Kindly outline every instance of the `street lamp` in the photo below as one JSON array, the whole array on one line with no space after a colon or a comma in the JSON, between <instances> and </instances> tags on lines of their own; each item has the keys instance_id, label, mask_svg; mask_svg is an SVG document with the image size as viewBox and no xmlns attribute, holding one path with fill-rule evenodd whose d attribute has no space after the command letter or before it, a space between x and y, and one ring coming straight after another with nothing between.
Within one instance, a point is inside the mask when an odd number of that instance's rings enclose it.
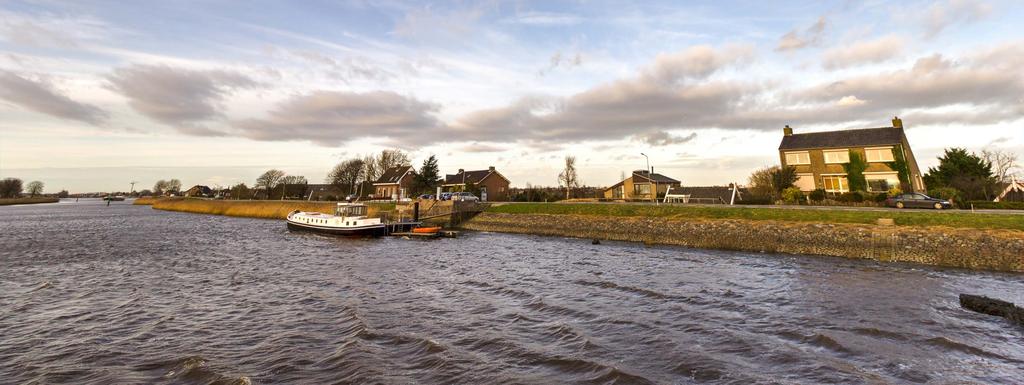
<instances>
[{"instance_id":1,"label":"street lamp","mask_svg":"<svg viewBox=\"0 0 1024 385\"><path fill-rule=\"evenodd\" d=\"M647 176L649 183L649 185L653 183L654 187L652 194L652 200L657 204L656 196L657 192L657 187L656 182L653 178L653 174L652 170L650 166L649 158L644 152L640 154L645 157L647 166L647 170L648 174Z\"/></svg>"}]
</instances>

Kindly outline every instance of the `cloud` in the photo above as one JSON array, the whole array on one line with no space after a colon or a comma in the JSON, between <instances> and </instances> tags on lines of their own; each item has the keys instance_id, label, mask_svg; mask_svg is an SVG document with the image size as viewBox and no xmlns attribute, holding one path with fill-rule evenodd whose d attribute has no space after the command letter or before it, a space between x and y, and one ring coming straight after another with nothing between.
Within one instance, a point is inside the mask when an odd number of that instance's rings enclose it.
<instances>
[{"instance_id":1,"label":"cloud","mask_svg":"<svg viewBox=\"0 0 1024 385\"><path fill-rule=\"evenodd\" d=\"M635 139L652 146L664 146L678 144L683 144L694 140L697 136L697 132L690 133L689 135L683 136L673 135L664 131L655 131L650 133L642 134L635 136Z\"/></svg>"},{"instance_id":2,"label":"cloud","mask_svg":"<svg viewBox=\"0 0 1024 385\"><path fill-rule=\"evenodd\" d=\"M355 139L381 137L391 139L391 144L417 147L446 139L441 131L444 125L431 115L437 111L438 106L388 91L378 91L362 93L331 91L316 91L294 97L280 104L263 119L250 119L231 122L231 126L240 131L242 136L257 140L283 141L288 140L307 140L320 144L330 146L338 145Z\"/></svg>"},{"instance_id":3,"label":"cloud","mask_svg":"<svg viewBox=\"0 0 1024 385\"><path fill-rule=\"evenodd\" d=\"M84 42L104 39L118 31L101 21L90 17L66 17L58 15L48 14L37 16L32 16L20 13L8 12L0 9L0 39L22 46L40 47L74 48L80 46Z\"/></svg>"},{"instance_id":4,"label":"cloud","mask_svg":"<svg viewBox=\"0 0 1024 385\"><path fill-rule=\"evenodd\" d=\"M991 6L986 2L979 0L946 0L948 1L938 2L933 4L925 11L924 16L925 36L930 38L935 36L952 25L959 24L965 24L978 21L988 16L992 10Z\"/></svg>"},{"instance_id":5,"label":"cloud","mask_svg":"<svg viewBox=\"0 0 1024 385\"><path fill-rule=\"evenodd\" d=\"M492 144L480 143L474 142L474 143L466 145L460 148L460 152L475 153L480 153L503 152L509 149L502 146Z\"/></svg>"},{"instance_id":6,"label":"cloud","mask_svg":"<svg viewBox=\"0 0 1024 385\"><path fill-rule=\"evenodd\" d=\"M378 64L364 58L356 57L349 57L341 60L337 60L332 57L313 51L296 50L291 53L296 56L311 62L323 65L329 68L328 75L337 79L347 82L358 79L384 81L393 78L395 75L384 69Z\"/></svg>"},{"instance_id":7,"label":"cloud","mask_svg":"<svg viewBox=\"0 0 1024 385\"><path fill-rule=\"evenodd\" d=\"M863 100L862 100L853 95L849 95L843 97L836 102L836 105L840 107L846 107L859 106L868 102Z\"/></svg>"},{"instance_id":8,"label":"cloud","mask_svg":"<svg viewBox=\"0 0 1024 385\"><path fill-rule=\"evenodd\" d=\"M822 15L817 21L802 32L796 29L792 30L781 37L775 51L789 51L802 49L811 46L819 44L828 26L828 20Z\"/></svg>"},{"instance_id":9,"label":"cloud","mask_svg":"<svg viewBox=\"0 0 1024 385\"><path fill-rule=\"evenodd\" d=\"M568 69L581 66L583 62L582 55L578 52L571 56L567 55L563 55L562 51L558 51L549 58L550 64L545 68L537 72L539 76L543 76L560 67Z\"/></svg>"},{"instance_id":10,"label":"cloud","mask_svg":"<svg viewBox=\"0 0 1024 385\"><path fill-rule=\"evenodd\" d=\"M44 81L33 81L11 72L0 69L0 98L6 101L26 109L60 118L79 121L95 125L99 125L107 119L108 115L105 111L92 105L75 101L59 92L51 85Z\"/></svg>"},{"instance_id":11,"label":"cloud","mask_svg":"<svg viewBox=\"0 0 1024 385\"><path fill-rule=\"evenodd\" d=\"M226 97L238 89L255 87L259 84L250 78L237 72L220 70L197 70L178 68L162 65L134 65L117 69L107 76L110 88L128 98L130 107L137 112L154 120L174 127L187 134L211 135L216 132L197 125L201 122L222 117L222 103Z\"/></svg>"},{"instance_id":12,"label":"cloud","mask_svg":"<svg viewBox=\"0 0 1024 385\"><path fill-rule=\"evenodd\" d=\"M754 56L753 47L746 45L731 45L718 49L705 45L692 47L680 52L665 54L660 54L656 57L653 65L646 71L647 75L652 77L657 81L668 83L673 83L687 79L703 79L727 66L750 61Z\"/></svg>"},{"instance_id":13,"label":"cloud","mask_svg":"<svg viewBox=\"0 0 1024 385\"><path fill-rule=\"evenodd\" d=\"M512 18L503 20L503 23L523 24L527 25L550 26L556 26L575 25L585 21L582 17L575 15L562 13L540 12L525 12L519 14Z\"/></svg>"},{"instance_id":14,"label":"cloud","mask_svg":"<svg viewBox=\"0 0 1024 385\"><path fill-rule=\"evenodd\" d=\"M861 64L878 63L886 61L895 57L901 53L906 42L906 39L895 35L887 35L874 40L856 42L847 46L837 47L826 51L823 55L823 67L827 69L837 69L849 67Z\"/></svg>"}]
</instances>

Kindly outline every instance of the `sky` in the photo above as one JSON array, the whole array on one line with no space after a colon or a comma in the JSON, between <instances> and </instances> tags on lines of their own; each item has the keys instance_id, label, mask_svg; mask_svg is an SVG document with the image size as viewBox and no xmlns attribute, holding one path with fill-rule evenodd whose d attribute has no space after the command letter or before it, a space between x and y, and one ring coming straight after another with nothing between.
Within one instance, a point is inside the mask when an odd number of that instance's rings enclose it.
<instances>
[{"instance_id":1,"label":"sky","mask_svg":"<svg viewBox=\"0 0 1024 385\"><path fill-rule=\"evenodd\" d=\"M47 191L95 192L148 188L158 179L179 178L185 186L251 184L261 172L274 167L319 183L336 162L393 147L407 151L417 166L430 155L438 156L442 174L494 166L515 185L555 185L566 155L575 155L581 180L586 185L607 186L647 164L689 186L743 183L754 169L779 163L777 148L786 123L799 132L888 126L899 115L921 167L933 167L944 148L999 149L1024 155L1024 3L1012 0L870 1L534 1L456 2L388 1L0 1L0 176L44 181Z\"/></svg>"}]
</instances>

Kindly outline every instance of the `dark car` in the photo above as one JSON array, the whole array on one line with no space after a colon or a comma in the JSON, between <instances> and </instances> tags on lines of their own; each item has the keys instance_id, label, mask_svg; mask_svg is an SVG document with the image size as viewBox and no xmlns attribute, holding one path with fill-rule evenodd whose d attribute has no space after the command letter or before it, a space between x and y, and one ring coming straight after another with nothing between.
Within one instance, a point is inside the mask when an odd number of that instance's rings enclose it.
<instances>
[{"instance_id":1,"label":"dark car","mask_svg":"<svg viewBox=\"0 0 1024 385\"><path fill-rule=\"evenodd\" d=\"M918 193L909 193L887 198L886 205L890 207L903 208L919 208L948 209L952 208L952 204L950 201L931 197Z\"/></svg>"},{"instance_id":2,"label":"dark car","mask_svg":"<svg viewBox=\"0 0 1024 385\"><path fill-rule=\"evenodd\" d=\"M423 194L419 196L418 199L423 200L433 200L435 199L433 194Z\"/></svg>"}]
</instances>

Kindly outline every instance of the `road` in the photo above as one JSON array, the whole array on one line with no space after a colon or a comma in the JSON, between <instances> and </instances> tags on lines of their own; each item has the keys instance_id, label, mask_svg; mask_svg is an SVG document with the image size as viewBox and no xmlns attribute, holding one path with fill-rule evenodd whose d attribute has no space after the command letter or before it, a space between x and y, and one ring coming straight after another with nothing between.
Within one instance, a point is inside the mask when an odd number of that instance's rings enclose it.
<instances>
[{"instance_id":1,"label":"road","mask_svg":"<svg viewBox=\"0 0 1024 385\"><path fill-rule=\"evenodd\" d=\"M953 209L947 210L911 209L900 209L884 207L862 207L840 206L814 206L792 205L739 205L666 203L657 203L661 205L678 206L701 207L744 208L763 208L794 210L811 210L844 211L887 212L935 212L968 213L995 215L1019 215L1024 216L1024 210L999 210L989 209L969 210ZM645 202L573 202L569 203L555 202L551 202L551 204L601 204L620 205L624 204L637 205L655 205L655 203ZM499 203L491 203L497 205L527 203L544 203L542 202L503 202Z\"/></svg>"}]
</instances>

